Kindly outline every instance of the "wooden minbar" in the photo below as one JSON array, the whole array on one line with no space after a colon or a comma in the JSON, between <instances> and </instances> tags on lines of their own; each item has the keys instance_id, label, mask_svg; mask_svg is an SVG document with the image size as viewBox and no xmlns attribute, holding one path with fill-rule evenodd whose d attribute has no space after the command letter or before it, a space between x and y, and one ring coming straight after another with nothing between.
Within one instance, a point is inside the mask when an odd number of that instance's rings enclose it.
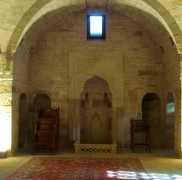
<instances>
[{"instance_id":1,"label":"wooden minbar","mask_svg":"<svg viewBox=\"0 0 182 180\"><path fill-rule=\"evenodd\" d=\"M50 109L42 110L38 111L38 118L35 124L35 132L33 142L33 154L50 154L48 153L54 154L58 148L59 127L59 108L55 109Z\"/></svg>"}]
</instances>

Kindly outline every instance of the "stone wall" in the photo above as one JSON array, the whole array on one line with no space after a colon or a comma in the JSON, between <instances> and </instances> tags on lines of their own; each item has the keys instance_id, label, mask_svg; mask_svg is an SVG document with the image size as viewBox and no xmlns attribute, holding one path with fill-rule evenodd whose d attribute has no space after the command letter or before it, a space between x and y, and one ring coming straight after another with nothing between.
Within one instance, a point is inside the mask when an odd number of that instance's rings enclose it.
<instances>
[{"instance_id":1,"label":"stone wall","mask_svg":"<svg viewBox=\"0 0 182 180\"><path fill-rule=\"evenodd\" d=\"M64 18L60 19L59 23L49 28L49 31L41 35L37 43L32 52L32 56L29 59L28 69L29 79L29 96L35 92L46 92L50 94L53 107L60 106L60 144L65 146L75 140L75 127L69 126L75 124L77 127L77 120L73 120L69 115L70 107L69 101L79 101L79 94L82 93L84 82L95 75L99 75L109 84L111 92L114 98L112 111L115 131L114 137L120 147L128 148L130 141L130 130L129 126L130 118L136 116L137 112L141 112L142 106L142 99L145 94L149 92L157 93L159 97L163 95L164 81L164 64L162 60L162 54L159 47L156 46L149 33L141 26L131 19L115 12L110 12L107 16L107 32L105 41L86 41L86 13L76 13L70 14ZM74 78L74 83L72 87L75 89L70 89L70 85ZM78 109L75 115L79 117ZM22 60L22 56L20 55L17 57ZM71 95L70 92L75 93L75 96ZM115 63L119 60L119 64ZM23 43L28 43L28 40ZM74 62L75 64L70 66Z\"/></svg>"},{"instance_id":2,"label":"stone wall","mask_svg":"<svg viewBox=\"0 0 182 180\"><path fill-rule=\"evenodd\" d=\"M163 63L164 61L165 67L165 71L164 78L165 76L164 96L163 103L164 101L164 106L162 107L162 111L164 112L166 108L168 93L172 93L174 98L175 107L174 116L174 141L173 146L175 147L176 153L177 151L179 155L180 154L181 148L181 124L181 98L180 100L181 94L181 81L180 79L181 75L180 60L180 56L177 52L177 50L173 42L169 38L166 42L166 43L164 46L164 50L162 58ZM165 116L165 112L162 117L164 119L163 124L163 128L165 128L167 121L167 116ZM165 133L166 139L167 137L167 128Z\"/></svg>"},{"instance_id":3,"label":"stone wall","mask_svg":"<svg viewBox=\"0 0 182 180\"><path fill-rule=\"evenodd\" d=\"M172 93L174 97L175 107L175 133L174 133L176 153L181 154L181 84L180 77L181 68L179 55L182 50L182 40L181 36L182 22L181 14L182 0L144 0L139 2L131 0L123 1L91 1L76 0L68 1L46 0L42 1L38 0L26 1L20 0L12 1L6 0L1 0L0 15L0 80L1 84L0 89L1 111L0 116L7 120L0 123L2 124L8 124L10 130L12 120L12 131L8 135L9 141L12 132L12 151L17 151L19 125L19 101L22 93L26 94L29 111L28 121L32 121L33 115L32 110L33 100L37 93L47 93L51 98L53 107L61 106L61 135L61 144L65 146L75 138L74 126L78 124L71 125L76 122L69 116L70 108L70 99L71 101L71 107L80 103L79 98L74 96L70 98L70 82L72 79L82 81L77 83L74 89L78 95L85 81L89 78L100 73L107 82L113 77L115 82L110 85L111 91L114 90L115 99L113 105L113 119L115 119L114 127L118 129L114 136L121 147L128 147L129 143L129 119L141 111L142 99L147 92L156 93L160 99L160 124L165 139L165 132L166 114L165 109L168 93ZM80 78L73 78L70 74L70 54L77 54L77 59L80 59L83 51L95 52L96 50L102 54L106 54L107 57L102 56L99 66L110 67L108 55L112 57L113 52L121 53L121 62L123 63L121 71L112 70L114 75L107 76L106 71L100 68L89 75L78 74ZM108 19L107 40L103 42L86 42L85 15L80 13L68 14L74 11L84 11L89 8L94 8L96 7L106 9L110 12ZM53 14L52 19L47 17L52 13L47 13L60 8L65 15L61 16ZM137 21L135 22L128 18L124 17L119 18L120 14L112 14L113 9L130 17ZM91 64L86 63L79 69L83 69ZM34 23L43 15L41 23ZM88 61L94 57L91 55ZM15 56L11 55L16 51Z\"/></svg>"}]
</instances>

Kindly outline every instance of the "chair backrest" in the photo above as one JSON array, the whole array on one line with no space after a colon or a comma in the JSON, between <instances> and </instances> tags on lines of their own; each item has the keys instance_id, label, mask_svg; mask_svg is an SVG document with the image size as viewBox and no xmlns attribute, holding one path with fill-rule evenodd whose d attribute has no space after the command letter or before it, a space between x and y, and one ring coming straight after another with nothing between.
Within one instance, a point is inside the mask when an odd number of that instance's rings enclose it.
<instances>
[{"instance_id":1,"label":"chair backrest","mask_svg":"<svg viewBox=\"0 0 182 180\"><path fill-rule=\"evenodd\" d=\"M131 119L131 128L133 132L143 132L147 131L149 127L148 126L147 122L145 120L141 119Z\"/></svg>"}]
</instances>

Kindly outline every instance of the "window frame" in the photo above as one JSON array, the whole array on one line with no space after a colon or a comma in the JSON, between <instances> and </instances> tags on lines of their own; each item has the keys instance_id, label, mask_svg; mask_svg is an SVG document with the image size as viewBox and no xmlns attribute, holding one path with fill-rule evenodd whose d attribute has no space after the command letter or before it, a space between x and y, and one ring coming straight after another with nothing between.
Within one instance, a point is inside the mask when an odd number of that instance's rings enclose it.
<instances>
[{"instance_id":1,"label":"window frame","mask_svg":"<svg viewBox=\"0 0 182 180\"><path fill-rule=\"evenodd\" d=\"M105 40L106 38L106 15L100 14L95 14L97 15L93 14L88 14L87 17L87 40ZM90 30L90 25L91 27L90 21L90 17L93 16L97 16L102 17L102 34L100 35L96 35L98 36L91 35Z\"/></svg>"}]
</instances>

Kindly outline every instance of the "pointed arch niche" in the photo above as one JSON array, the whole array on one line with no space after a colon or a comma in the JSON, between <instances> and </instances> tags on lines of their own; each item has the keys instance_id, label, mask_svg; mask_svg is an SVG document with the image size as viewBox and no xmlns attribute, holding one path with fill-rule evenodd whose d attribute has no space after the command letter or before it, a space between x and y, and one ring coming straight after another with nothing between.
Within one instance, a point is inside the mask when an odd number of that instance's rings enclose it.
<instances>
[{"instance_id":1,"label":"pointed arch niche","mask_svg":"<svg viewBox=\"0 0 182 180\"><path fill-rule=\"evenodd\" d=\"M105 80L97 76L94 76L94 77L90 79L85 83L83 93L82 91L81 98L81 110L80 137L80 141L81 143L94 144L107 144L111 143L111 132L112 128L111 127L112 122L111 116L112 118L112 109L111 111L112 103L112 99L108 84Z\"/></svg>"}]
</instances>

